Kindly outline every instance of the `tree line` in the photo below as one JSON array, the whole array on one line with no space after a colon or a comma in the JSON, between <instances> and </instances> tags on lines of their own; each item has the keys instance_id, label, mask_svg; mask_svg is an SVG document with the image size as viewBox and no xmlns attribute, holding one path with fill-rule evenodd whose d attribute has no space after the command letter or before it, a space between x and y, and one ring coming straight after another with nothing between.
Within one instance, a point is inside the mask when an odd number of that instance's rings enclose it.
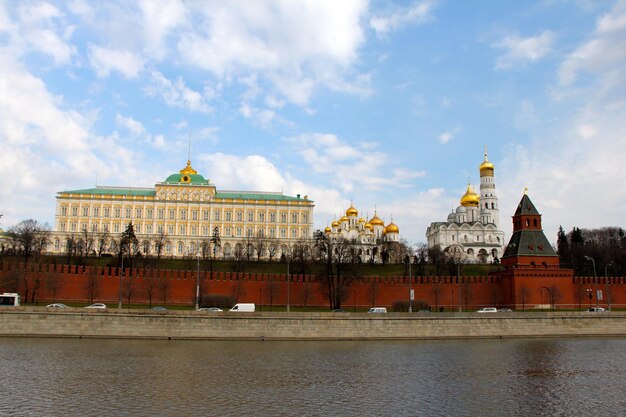
<instances>
[{"instance_id":1,"label":"tree line","mask_svg":"<svg viewBox=\"0 0 626 417\"><path fill-rule=\"evenodd\" d=\"M616 227L606 227L594 229L582 229L574 226L567 234L561 226L557 235L557 250L562 268L573 268L575 276L593 276L594 261L597 276L622 276L626 273L626 237L623 229Z\"/></svg>"}]
</instances>

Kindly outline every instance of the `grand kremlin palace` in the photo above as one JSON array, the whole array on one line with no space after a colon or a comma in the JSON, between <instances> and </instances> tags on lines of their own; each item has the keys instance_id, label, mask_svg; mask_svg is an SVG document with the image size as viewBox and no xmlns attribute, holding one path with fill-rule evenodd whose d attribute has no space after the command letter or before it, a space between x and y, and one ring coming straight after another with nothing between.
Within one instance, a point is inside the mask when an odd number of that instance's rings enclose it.
<instances>
[{"instance_id":1,"label":"grand kremlin palace","mask_svg":"<svg viewBox=\"0 0 626 417\"><path fill-rule=\"evenodd\" d=\"M276 250L276 257L286 252L288 247L298 241L312 239L313 215L314 202L306 196L291 196L270 192L218 191L215 185L194 170L188 160L186 167L151 188L109 187L96 186L95 188L58 192L54 231L52 235L51 249L53 253L65 253L69 244L85 245L89 252L97 252L98 242L104 243L103 252L116 253L117 240L131 221L139 244L139 251L145 254L156 254L155 242L160 241L161 255L172 257L196 256L202 247L206 248L212 237L219 234L221 247L210 246L211 254L219 258L231 258L238 255L242 255L252 240L265 239L268 250L270 241Z\"/></svg>"}]
</instances>

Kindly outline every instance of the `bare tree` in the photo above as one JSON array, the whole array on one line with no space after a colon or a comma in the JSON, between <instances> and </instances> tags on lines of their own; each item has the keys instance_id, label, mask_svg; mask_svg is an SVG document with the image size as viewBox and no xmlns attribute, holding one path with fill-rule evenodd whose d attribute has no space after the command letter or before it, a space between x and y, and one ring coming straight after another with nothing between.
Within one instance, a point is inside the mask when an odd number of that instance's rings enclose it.
<instances>
[{"instance_id":1,"label":"bare tree","mask_svg":"<svg viewBox=\"0 0 626 417\"><path fill-rule=\"evenodd\" d=\"M56 271L50 272L46 275L46 280L45 285L47 289L52 295L52 301L54 302L56 301L56 297L63 285L63 281L61 277L61 273Z\"/></svg>"},{"instance_id":2,"label":"bare tree","mask_svg":"<svg viewBox=\"0 0 626 417\"><path fill-rule=\"evenodd\" d=\"M523 286L520 288L519 295L519 300L522 305L522 311L525 311L525 305L528 300L529 300L531 293L527 286Z\"/></svg>"},{"instance_id":3,"label":"bare tree","mask_svg":"<svg viewBox=\"0 0 626 417\"><path fill-rule=\"evenodd\" d=\"M273 303L274 298L278 295L279 288L280 288L278 283L273 279L271 279L266 282L265 287L265 291L269 300L270 311L272 311Z\"/></svg>"},{"instance_id":4,"label":"bare tree","mask_svg":"<svg viewBox=\"0 0 626 417\"><path fill-rule=\"evenodd\" d=\"M306 309L308 304L308 301L311 295L312 295L313 287L312 283L309 281L307 281L303 283L301 287L300 294L304 308Z\"/></svg>"},{"instance_id":5,"label":"bare tree","mask_svg":"<svg viewBox=\"0 0 626 417\"><path fill-rule=\"evenodd\" d=\"M101 257L104 252L105 254L106 248L106 244L109 239L109 234L107 230L103 230L95 234L95 240L96 238L95 246L95 250L98 257Z\"/></svg>"},{"instance_id":6,"label":"bare tree","mask_svg":"<svg viewBox=\"0 0 626 417\"><path fill-rule=\"evenodd\" d=\"M157 261L156 262L156 266L158 270L159 262L163 253L164 248L167 237L167 236L162 229L156 236L154 240L154 252L156 256Z\"/></svg>"},{"instance_id":7,"label":"bare tree","mask_svg":"<svg viewBox=\"0 0 626 417\"><path fill-rule=\"evenodd\" d=\"M90 303L92 303L99 293L100 283L100 277L95 267L92 267L87 275L85 282L85 287L86 295Z\"/></svg>"},{"instance_id":8,"label":"bare tree","mask_svg":"<svg viewBox=\"0 0 626 417\"><path fill-rule=\"evenodd\" d=\"M35 220L29 219L21 222L16 225L9 228L7 234L13 245L16 255L21 255L24 259L24 263L27 263L30 257L34 255L37 256L41 255L49 243L50 233L50 227L46 224L42 224Z\"/></svg>"},{"instance_id":9,"label":"bare tree","mask_svg":"<svg viewBox=\"0 0 626 417\"><path fill-rule=\"evenodd\" d=\"M274 239L270 239L267 244L267 245L268 256L270 263L276 255L278 251L279 247L279 243Z\"/></svg>"}]
</instances>

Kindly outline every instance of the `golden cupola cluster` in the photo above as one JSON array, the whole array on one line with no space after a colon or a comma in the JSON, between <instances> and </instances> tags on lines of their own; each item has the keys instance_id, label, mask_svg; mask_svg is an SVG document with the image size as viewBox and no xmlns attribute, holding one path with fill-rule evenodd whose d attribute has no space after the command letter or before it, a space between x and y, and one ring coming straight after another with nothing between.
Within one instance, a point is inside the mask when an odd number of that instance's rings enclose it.
<instances>
[{"instance_id":1,"label":"golden cupola cluster","mask_svg":"<svg viewBox=\"0 0 626 417\"><path fill-rule=\"evenodd\" d=\"M351 205L346 211L346 216L350 217L351 216L357 216L358 214L358 210Z\"/></svg>"},{"instance_id":2,"label":"golden cupola cluster","mask_svg":"<svg viewBox=\"0 0 626 417\"><path fill-rule=\"evenodd\" d=\"M473 188L470 184L468 184L467 189L465 193L462 197L460 202L463 207L478 207L479 205L479 197L476 193Z\"/></svg>"},{"instance_id":3,"label":"golden cupola cluster","mask_svg":"<svg viewBox=\"0 0 626 417\"><path fill-rule=\"evenodd\" d=\"M358 217L359 211L351 204L349 208L345 211L345 215L341 216L338 220L334 220L329 227L324 228L324 233L329 234L333 233L339 229L343 230L347 230L354 227L366 232L374 232L377 228L382 234L391 233L399 234L399 228L393 221L386 225L384 221L375 213L373 217L368 220L363 217Z\"/></svg>"}]
</instances>

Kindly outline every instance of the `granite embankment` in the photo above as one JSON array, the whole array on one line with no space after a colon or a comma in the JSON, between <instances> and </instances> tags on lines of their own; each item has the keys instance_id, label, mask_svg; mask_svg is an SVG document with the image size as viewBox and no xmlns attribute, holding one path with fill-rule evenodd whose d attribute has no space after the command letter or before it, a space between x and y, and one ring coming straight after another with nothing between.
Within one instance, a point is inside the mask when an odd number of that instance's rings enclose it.
<instances>
[{"instance_id":1,"label":"granite embankment","mask_svg":"<svg viewBox=\"0 0 626 417\"><path fill-rule=\"evenodd\" d=\"M170 311L158 312L142 310L122 310L87 311L78 308L59 311L33 307L18 307L0 309L0 336L17 337L149 338L159 339L296 340L377 340L544 337L581 337L626 336L626 312L597 313L579 312L563 312L501 313L486 315L476 313L408 314L324 313L213 313L189 311Z\"/></svg>"}]
</instances>

